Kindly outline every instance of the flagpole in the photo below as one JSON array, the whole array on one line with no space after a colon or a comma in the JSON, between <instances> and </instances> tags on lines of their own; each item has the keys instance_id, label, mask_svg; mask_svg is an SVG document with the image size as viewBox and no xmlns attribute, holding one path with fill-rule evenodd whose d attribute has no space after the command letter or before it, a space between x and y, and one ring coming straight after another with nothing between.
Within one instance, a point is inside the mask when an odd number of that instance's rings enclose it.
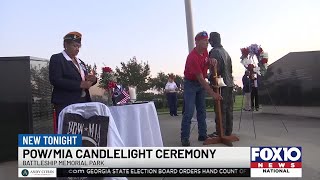
<instances>
[{"instance_id":1,"label":"flagpole","mask_svg":"<svg viewBox=\"0 0 320 180\"><path fill-rule=\"evenodd\" d=\"M194 44L194 39L193 24L192 13L191 4L191 0L185 0L185 5L186 21L187 28L188 44L189 52L191 52L193 50L194 46L195 42Z\"/></svg>"}]
</instances>

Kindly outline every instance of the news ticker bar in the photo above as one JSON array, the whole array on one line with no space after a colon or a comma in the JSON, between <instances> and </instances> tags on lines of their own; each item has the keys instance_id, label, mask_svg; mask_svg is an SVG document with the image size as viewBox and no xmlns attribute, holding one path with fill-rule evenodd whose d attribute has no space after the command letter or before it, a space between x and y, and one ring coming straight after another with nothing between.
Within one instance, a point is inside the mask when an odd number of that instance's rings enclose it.
<instances>
[{"instance_id":1,"label":"news ticker bar","mask_svg":"<svg viewBox=\"0 0 320 180\"><path fill-rule=\"evenodd\" d=\"M302 177L302 168L263 168L259 169L255 168L193 168L18 168L18 177L27 178L33 178L66 177L70 178L75 177L260 177L260 178L264 177L268 178L273 177L281 178L294 177Z\"/></svg>"},{"instance_id":2,"label":"news ticker bar","mask_svg":"<svg viewBox=\"0 0 320 180\"><path fill-rule=\"evenodd\" d=\"M250 168L57 168L57 177L250 177Z\"/></svg>"}]
</instances>

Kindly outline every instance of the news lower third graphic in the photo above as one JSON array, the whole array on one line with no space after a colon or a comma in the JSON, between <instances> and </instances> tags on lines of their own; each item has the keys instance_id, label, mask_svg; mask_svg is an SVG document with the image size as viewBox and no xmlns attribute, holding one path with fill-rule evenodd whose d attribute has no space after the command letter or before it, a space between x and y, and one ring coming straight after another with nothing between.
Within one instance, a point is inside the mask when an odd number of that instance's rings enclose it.
<instances>
[{"instance_id":1,"label":"news lower third graphic","mask_svg":"<svg viewBox=\"0 0 320 180\"><path fill-rule=\"evenodd\" d=\"M64 134L56 135L44 134L40 135L26 134L21 134L18 138L18 177L80 177L302 177L302 151L301 147L186 147L137 147L133 148L129 147L83 147L82 135L76 135Z\"/></svg>"},{"instance_id":2,"label":"news lower third graphic","mask_svg":"<svg viewBox=\"0 0 320 180\"><path fill-rule=\"evenodd\" d=\"M251 147L251 177L302 177L302 147Z\"/></svg>"},{"instance_id":3,"label":"news lower third graphic","mask_svg":"<svg viewBox=\"0 0 320 180\"><path fill-rule=\"evenodd\" d=\"M24 176L28 176L29 175L29 171L27 169L23 169L21 172L21 175Z\"/></svg>"},{"instance_id":4,"label":"news lower third graphic","mask_svg":"<svg viewBox=\"0 0 320 180\"><path fill-rule=\"evenodd\" d=\"M19 134L18 137L18 147L81 147L82 145L82 139L81 135L72 134L23 134Z\"/></svg>"},{"instance_id":5,"label":"news lower third graphic","mask_svg":"<svg viewBox=\"0 0 320 180\"><path fill-rule=\"evenodd\" d=\"M250 177L250 168L57 168L57 176L60 177Z\"/></svg>"}]
</instances>

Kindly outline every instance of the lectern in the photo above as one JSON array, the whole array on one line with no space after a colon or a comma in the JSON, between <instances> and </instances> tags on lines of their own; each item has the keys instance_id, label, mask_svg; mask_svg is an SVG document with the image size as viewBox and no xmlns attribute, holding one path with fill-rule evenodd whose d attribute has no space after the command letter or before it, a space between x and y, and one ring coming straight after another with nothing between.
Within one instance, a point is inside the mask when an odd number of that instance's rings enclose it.
<instances>
[{"instance_id":1,"label":"lectern","mask_svg":"<svg viewBox=\"0 0 320 180\"><path fill-rule=\"evenodd\" d=\"M0 120L1 124L0 129L0 144L1 150L0 157L0 161L17 160L17 142L18 134L28 133L43 134L53 133L52 116L51 94L52 88L49 81L49 60L27 56L22 56L18 57L0 57Z\"/></svg>"}]
</instances>

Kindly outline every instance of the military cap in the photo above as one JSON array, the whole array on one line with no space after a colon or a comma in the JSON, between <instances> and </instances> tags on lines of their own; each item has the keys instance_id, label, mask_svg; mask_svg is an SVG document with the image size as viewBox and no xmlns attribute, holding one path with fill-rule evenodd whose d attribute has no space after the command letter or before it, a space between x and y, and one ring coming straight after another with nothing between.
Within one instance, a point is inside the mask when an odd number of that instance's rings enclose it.
<instances>
[{"instance_id":1,"label":"military cap","mask_svg":"<svg viewBox=\"0 0 320 180\"><path fill-rule=\"evenodd\" d=\"M81 42L82 34L78 32L74 31L72 32L70 32L64 36L64 40L68 40L77 42L81 44Z\"/></svg>"}]
</instances>

